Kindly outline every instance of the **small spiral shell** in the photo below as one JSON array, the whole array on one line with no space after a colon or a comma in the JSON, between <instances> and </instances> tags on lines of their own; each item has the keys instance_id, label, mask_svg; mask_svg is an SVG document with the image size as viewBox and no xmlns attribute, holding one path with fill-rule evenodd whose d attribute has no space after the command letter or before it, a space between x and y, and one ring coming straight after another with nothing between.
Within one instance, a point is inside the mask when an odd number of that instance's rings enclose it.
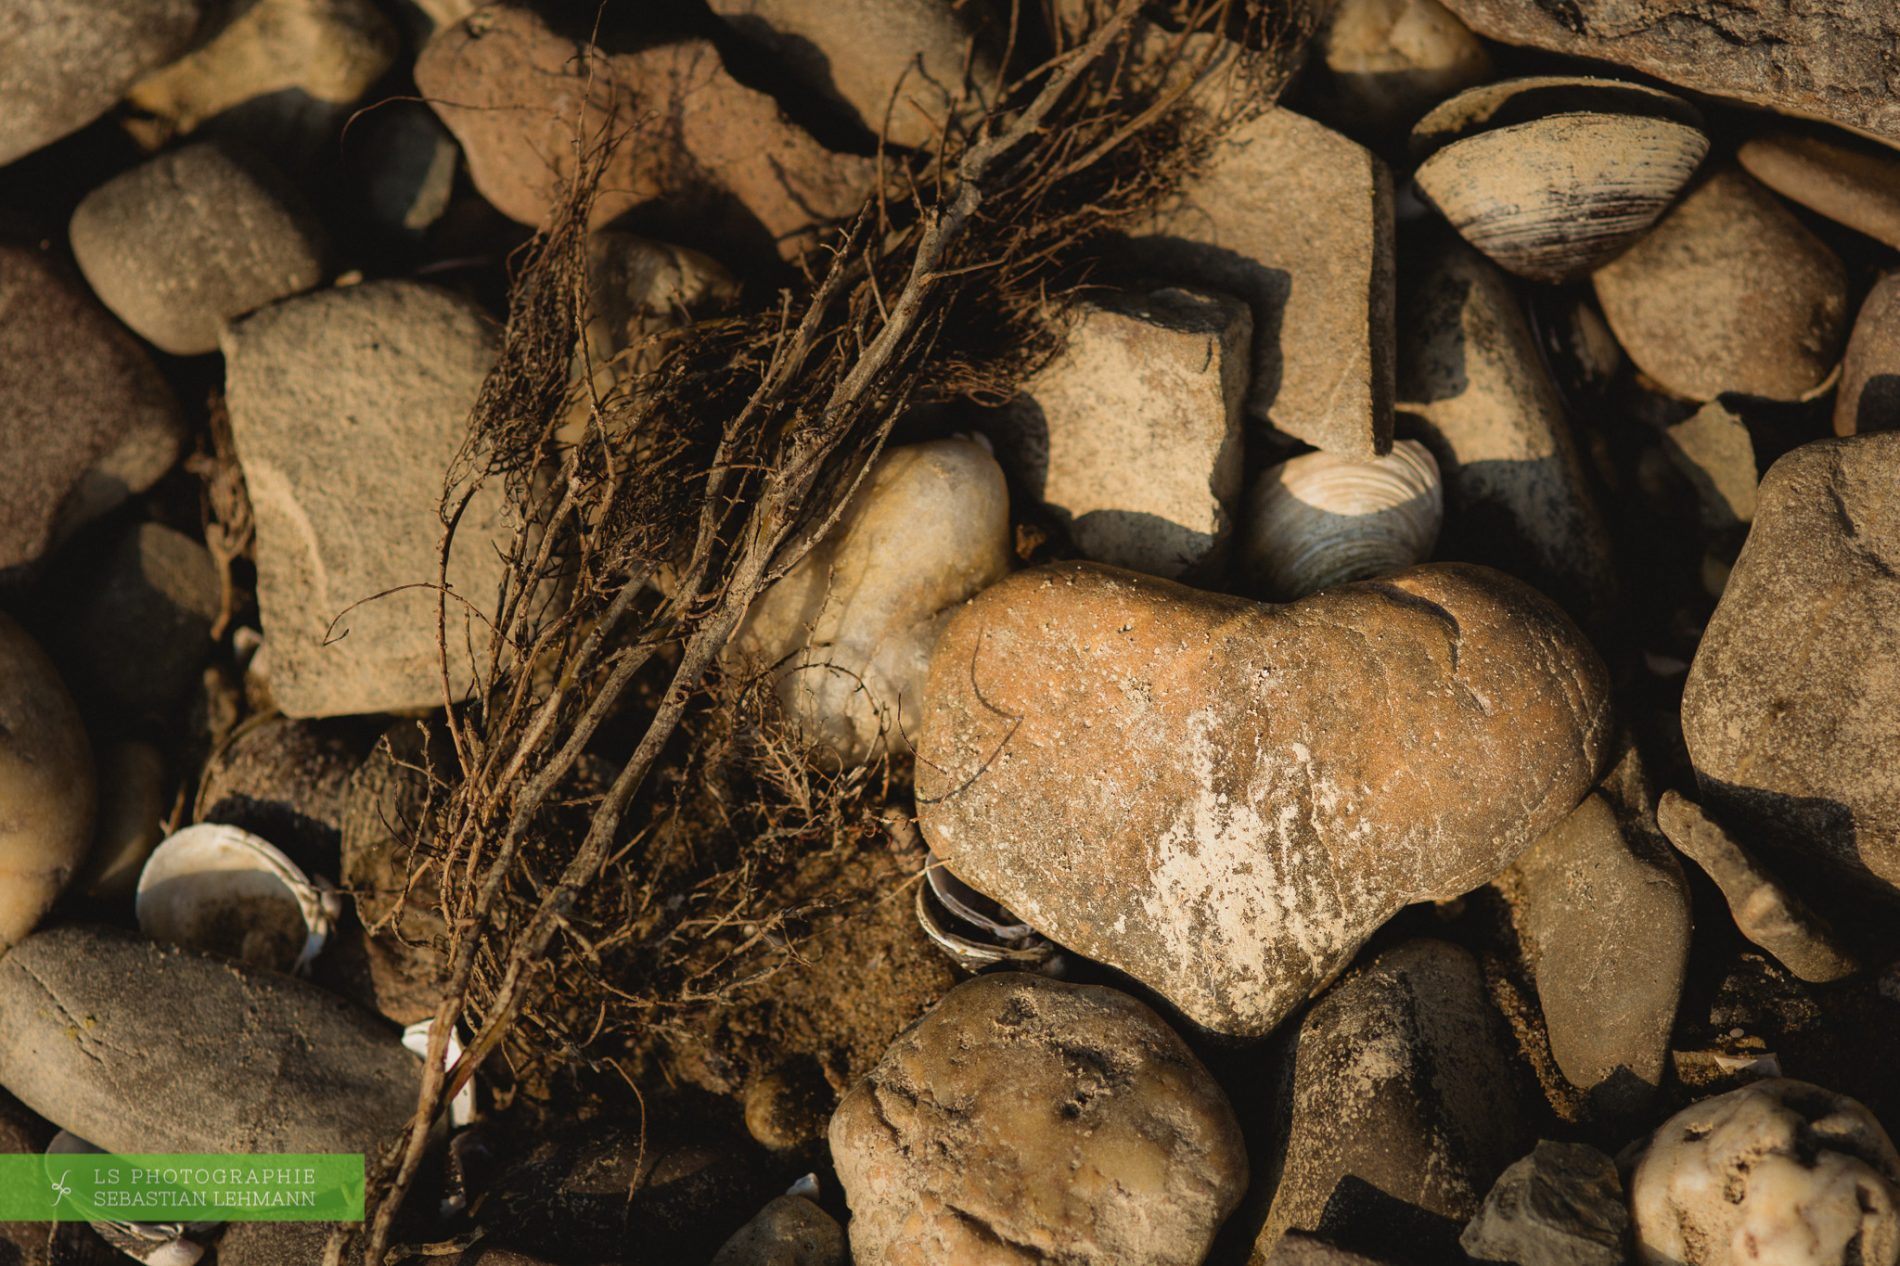
<instances>
[{"instance_id":1,"label":"small spiral shell","mask_svg":"<svg viewBox=\"0 0 1900 1266\"><path fill-rule=\"evenodd\" d=\"M1257 480L1249 499L1242 546L1244 563L1254 584L1272 598L1289 601L1340 583L1392 574L1427 558L1436 542L1443 515L1443 489L1437 463L1421 444L1408 440L1396 442L1390 455L1374 459L1356 459L1320 452L1306 454L1270 468Z\"/></svg>"}]
</instances>

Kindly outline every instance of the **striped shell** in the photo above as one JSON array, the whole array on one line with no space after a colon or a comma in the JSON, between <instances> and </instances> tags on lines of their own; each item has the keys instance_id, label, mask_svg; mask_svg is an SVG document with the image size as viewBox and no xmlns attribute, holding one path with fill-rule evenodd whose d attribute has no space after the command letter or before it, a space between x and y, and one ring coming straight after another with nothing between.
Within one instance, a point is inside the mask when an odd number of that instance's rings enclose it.
<instances>
[{"instance_id":1,"label":"striped shell","mask_svg":"<svg viewBox=\"0 0 1900 1266\"><path fill-rule=\"evenodd\" d=\"M1437 463L1422 444L1404 439L1384 458L1356 459L1320 452L1299 456L1265 471L1252 489L1243 530L1242 555L1251 579L1267 596L1287 602L1340 583L1392 574L1426 559L1435 544L1443 518L1443 491Z\"/></svg>"},{"instance_id":2,"label":"striped shell","mask_svg":"<svg viewBox=\"0 0 1900 1266\"><path fill-rule=\"evenodd\" d=\"M1414 149L1429 153L1414 174L1418 190L1467 241L1509 271L1539 282L1560 282L1581 278L1620 254L1654 224L1684 188L1709 150L1709 142L1685 105L1657 91L1601 81L1531 80L1474 89L1433 111L1414 131Z\"/></svg>"}]
</instances>

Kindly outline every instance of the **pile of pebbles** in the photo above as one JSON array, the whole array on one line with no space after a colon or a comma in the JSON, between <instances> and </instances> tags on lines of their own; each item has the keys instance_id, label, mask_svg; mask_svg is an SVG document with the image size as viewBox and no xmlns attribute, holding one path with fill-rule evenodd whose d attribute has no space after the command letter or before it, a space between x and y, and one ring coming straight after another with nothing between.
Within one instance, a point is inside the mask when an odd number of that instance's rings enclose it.
<instances>
[{"instance_id":1,"label":"pile of pebbles","mask_svg":"<svg viewBox=\"0 0 1900 1266\"><path fill-rule=\"evenodd\" d=\"M893 898L790 971L773 1051L722 1028L616 1109L514 1131L476 1079L407 1235L446 1263L1250 1266L1891 1266L1900 1261L1900 923L1900 23L1890 0L1788 6L1754 0L1316 0L1310 55L1279 106L1234 114L1186 183L1126 230L1088 289L1048 311L1058 347L1009 404L907 418L828 537L752 607L727 666L770 675L785 713L837 768L895 756L915 815L892 825ZM976 101L943 85L996 82L1005 28L1028 50L1071 41L1105 5L934 0L683 0L577 9L554 0L14 0L0 26L0 858L0 1121L15 1152L75 1139L116 1152L377 1152L410 1114L438 977L426 911L392 929L422 765L443 769L435 597L441 483L498 346L509 264L572 174L571 130L666 120L610 154L590 243L598 362L733 296L770 295L792 261L874 191L876 134L915 147ZM5 1261L318 1262L324 1227L243 1223L222 1230L0 1227ZM494 490L467 508L448 580L463 595L494 592L512 510ZM449 643L481 646L485 627L451 605ZM1216 62L1260 55L1206 34L1191 51ZM1135 35L1165 43L1166 4Z\"/></svg>"}]
</instances>

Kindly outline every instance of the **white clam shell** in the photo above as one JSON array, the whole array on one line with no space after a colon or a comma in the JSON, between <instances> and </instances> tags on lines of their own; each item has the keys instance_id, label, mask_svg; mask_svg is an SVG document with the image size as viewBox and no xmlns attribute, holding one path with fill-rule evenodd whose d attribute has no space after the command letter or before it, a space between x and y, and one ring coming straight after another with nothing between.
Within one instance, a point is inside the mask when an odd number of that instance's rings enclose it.
<instances>
[{"instance_id":1,"label":"white clam shell","mask_svg":"<svg viewBox=\"0 0 1900 1266\"><path fill-rule=\"evenodd\" d=\"M140 875L134 909L141 930L154 939L221 953L263 967L297 973L305 971L324 945L341 911L340 898L326 883L314 882L277 848L254 834L224 824L202 823L182 829L158 845Z\"/></svg>"},{"instance_id":2,"label":"white clam shell","mask_svg":"<svg viewBox=\"0 0 1900 1266\"><path fill-rule=\"evenodd\" d=\"M1468 242L1511 272L1537 281L1558 282L1580 278L1612 259L1646 233L1682 191L1708 152L1709 142L1685 104L1659 91L1606 81L1538 79L1483 86L1451 100L1420 122L1414 136L1414 150L1430 152L1414 174L1418 190Z\"/></svg>"},{"instance_id":3,"label":"white clam shell","mask_svg":"<svg viewBox=\"0 0 1900 1266\"><path fill-rule=\"evenodd\" d=\"M1392 574L1426 559L1435 544L1443 519L1443 490L1438 465L1428 450L1416 441L1402 440L1384 458L1356 459L1320 452L1302 455L1262 472L1250 495L1242 544L1244 563L1253 582L1271 597L1289 601L1340 583Z\"/></svg>"}]
</instances>

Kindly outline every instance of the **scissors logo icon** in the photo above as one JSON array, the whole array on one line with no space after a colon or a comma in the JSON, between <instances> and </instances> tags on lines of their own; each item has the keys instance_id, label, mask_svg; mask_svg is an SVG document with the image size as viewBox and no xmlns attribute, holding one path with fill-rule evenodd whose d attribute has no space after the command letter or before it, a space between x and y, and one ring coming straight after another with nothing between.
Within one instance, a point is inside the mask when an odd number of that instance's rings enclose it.
<instances>
[{"instance_id":1,"label":"scissors logo icon","mask_svg":"<svg viewBox=\"0 0 1900 1266\"><path fill-rule=\"evenodd\" d=\"M63 1172L59 1179L55 1180L52 1185L53 1190L56 1200L70 1196L71 1189L66 1180L70 1175L70 1169Z\"/></svg>"}]
</instances>

